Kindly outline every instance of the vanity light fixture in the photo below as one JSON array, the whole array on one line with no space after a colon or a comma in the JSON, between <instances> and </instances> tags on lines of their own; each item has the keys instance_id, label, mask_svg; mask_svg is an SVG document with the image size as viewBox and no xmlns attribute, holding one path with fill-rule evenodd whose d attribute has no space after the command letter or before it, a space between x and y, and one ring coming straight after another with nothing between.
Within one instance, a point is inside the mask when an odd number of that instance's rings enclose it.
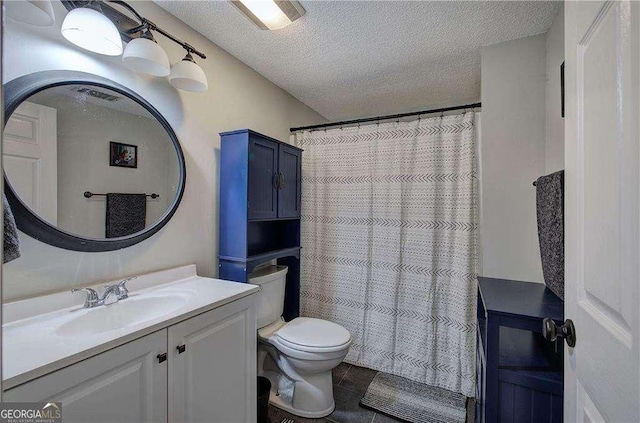
<instances>
[{"instance_id":1,"label":"vanity light fixture","mask_svg":"<svg viewBox=\"0 0 640 423\"><path fill-rule=\"evenodd\" d=\"M55 16L51 0L22 0L20 1L5 1L4 3L7 16L19 22L41 27L47 27L53 25L55 20Z\"/></svg>"},{"instance_id":2,"label":"vanity light fixture","mask_svg":"<svg viewBox=\"0 0 640 423\"><path fill-rule=\"evenodd\" d=\"M154 76L162 77L170 75L170 66L169 59L165 51L158 45L150 31L146 30L140 37L132 40L128 43L124 51L122 60L127 67L134 71L148 74Z\"/></svg>"},{"instance_id":3,"label":"vanity light fixture","mask_svg":"<svg viewBox=\"0 0 640 423\"><path fill-rule=\"evenodd\" d=\"M205 73L195 62L192 55L196 55L205 60L205 55L189 44L180 40L141 15L125 1L117 0L90 0L86 1L72 0L61 0L70 11L63 22L62 33L68 40L82 48L98 53L116 56L122 54L123 63L131 70L159 77L169 76L169 82L177 88L188 91L202 92L207 90L208 85ZM157 44L152 32L157 32L183 47L187 52L186 57L171 68L167 53ZM135 21L106 4L115 4L122 7L135 17ZM122 40L128 41L123 55Z\"/></svg>"},{"instance_id":4,"label":"vanity light fixture","mask_svg":"<svg viewBox=\"0 0 640 423\"><path fill-rule=\"evenodd\" d=\"M111 56L117 56L122 54L123 50L120 33L115 25L112 21L99 11L92 8L85 7L72 10L66 15L61 28L62 35L69 41L77 46L95 53Z\"/></svg>"},{"instance_id":5,"label":"vanity light fixture","mask_svg":"<svg viewBox=\"0 0 640 423\"><path fill-rule=\"evenodd\" d=\"M188 52L186 56L172 67L169 81L173 86L179 89L195 92L202 92L208 90L208 83L204 72L195 62L190 52Z\"/></svg>"},{"instance_id":6,"label":"vanity light fixture","mask_svg":"<svg viewBox=\"0 0 640 423\"><path fill-rule=\"evenodd\" d=\"M292 0L231 0L231 3L237 8L259 28L265 30L275 30L283 28L304 15L306 11L298 1Z\"/></svg>"}]
</instances>

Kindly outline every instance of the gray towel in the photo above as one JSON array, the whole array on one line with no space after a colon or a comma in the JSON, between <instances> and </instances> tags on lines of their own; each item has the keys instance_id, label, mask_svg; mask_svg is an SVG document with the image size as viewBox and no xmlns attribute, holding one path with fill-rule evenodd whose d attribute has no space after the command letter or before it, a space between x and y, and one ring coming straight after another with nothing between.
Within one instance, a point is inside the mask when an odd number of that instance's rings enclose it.
<instances>
[{"instance_id":1,"label":"gray towel","mask_svg":"<svg viewBox=\"0 0 640 423\"><path fill-rule=\"evenodd\" d=\"M541 177L536 181L536 200L538 233L544 280L546 285L555 295L564 300L564 171L560 171Z\"/></svg>"},{"instance_id":2,"label":"gray towel","mask_svg":"<svg viewBox=\"0 0 640 423\"><path fill-rule=\"evenodd\" d=\"M3 257L3 263L7 263L20 257L19 238L15 220L9 204L5 195L3 195L4 221L4 234Z\"/></svg>"},{"instance_id":3,"label":"gray towel","mask_svg":"<svg viewBox=\"0 0 640 423\"><path fill-rule=\"evenodd\" d=\"M130 235L140 231L144 230L146 217L146 194L133 194L107 193L106 216L106 238L116 238Z\"/></svg>"}]
</instances>

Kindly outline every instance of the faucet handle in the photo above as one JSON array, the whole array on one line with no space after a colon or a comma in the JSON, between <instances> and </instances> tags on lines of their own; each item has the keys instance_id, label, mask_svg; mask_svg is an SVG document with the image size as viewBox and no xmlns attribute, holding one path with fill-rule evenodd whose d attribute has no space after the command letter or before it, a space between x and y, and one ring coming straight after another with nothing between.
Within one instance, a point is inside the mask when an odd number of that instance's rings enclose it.
<instances>
[{"instance_id":1,"label":"faucet handle","mask_svg":"<svg viewBox=\"0 0 640 423\"><path fill-rule=\"evenodd\" d=\"M128 282L137 278L137 276L132 276L134 277L131 277L124 279L117 284L119 288L120 287L125 287L125 284Z\"/></svg>"},{"instance_id":2,"label":"faucet handle","mask_svg":"<svg viewBox=\"0 0 640 423\"><path fill-rule=\"evenodd\" d=\"M128 298L128 292L129 292L125 284L131 280L138 278L135 276L133 277L127 278L121 281L117 284L117 289L116 291L118 300L120 300Z\"/></svg>"},{"instance_id":3,"label":"faucet handle","mask_svg":"<svg viewBox=\"0 0 640 423\"><path fill-rule=\"evenodd\" d=\"M84 304L84 308L90 308L94 306L99 301L99 297L97 291L91 288L74 288L70 291L73 293L82 291L86 293L85 303Z\"/></svg>"}]
</instances>

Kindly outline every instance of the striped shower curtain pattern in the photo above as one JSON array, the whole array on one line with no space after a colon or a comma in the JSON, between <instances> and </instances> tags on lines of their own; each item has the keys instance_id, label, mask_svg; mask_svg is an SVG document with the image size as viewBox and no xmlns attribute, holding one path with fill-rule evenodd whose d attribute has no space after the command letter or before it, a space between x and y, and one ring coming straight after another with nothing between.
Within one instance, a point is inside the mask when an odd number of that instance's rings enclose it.
<instances>
[{"instance_id":1,"label":"striped shower curtain pattern","mask_svg":"<svg viewBox=\"0 0 640 423\"><path fill-rule=\"evenodd\" d=\"M474 396L475 378L476 234L477 236L474 112L459 115L347 128L297 133L294 142L304 149L302 171L302 222L301 315L325 319L343 325L353 335L353 343L345 361L408 378L412 380Z\"/></svg>"}]
</instances>

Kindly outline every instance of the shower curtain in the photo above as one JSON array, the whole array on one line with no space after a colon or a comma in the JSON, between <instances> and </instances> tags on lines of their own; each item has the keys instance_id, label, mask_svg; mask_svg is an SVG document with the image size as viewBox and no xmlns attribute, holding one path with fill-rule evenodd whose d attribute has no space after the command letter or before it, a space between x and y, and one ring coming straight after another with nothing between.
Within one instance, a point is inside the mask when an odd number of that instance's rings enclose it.
<instances>
[{"instance_id":1,"label":"shower curtain","mask_svg":"<svg viewBox=\"0 0 640 423\"><path fill-rule=\"evenodd\" d=\"M351 331L353 342L345 361L454 391L473 397L475 389L476 263L476 196L474 112L459 115L338 129L299 132L293 140L303 150L302 181L301 315L335 321Z\"/></svg>"}]
</instances>

